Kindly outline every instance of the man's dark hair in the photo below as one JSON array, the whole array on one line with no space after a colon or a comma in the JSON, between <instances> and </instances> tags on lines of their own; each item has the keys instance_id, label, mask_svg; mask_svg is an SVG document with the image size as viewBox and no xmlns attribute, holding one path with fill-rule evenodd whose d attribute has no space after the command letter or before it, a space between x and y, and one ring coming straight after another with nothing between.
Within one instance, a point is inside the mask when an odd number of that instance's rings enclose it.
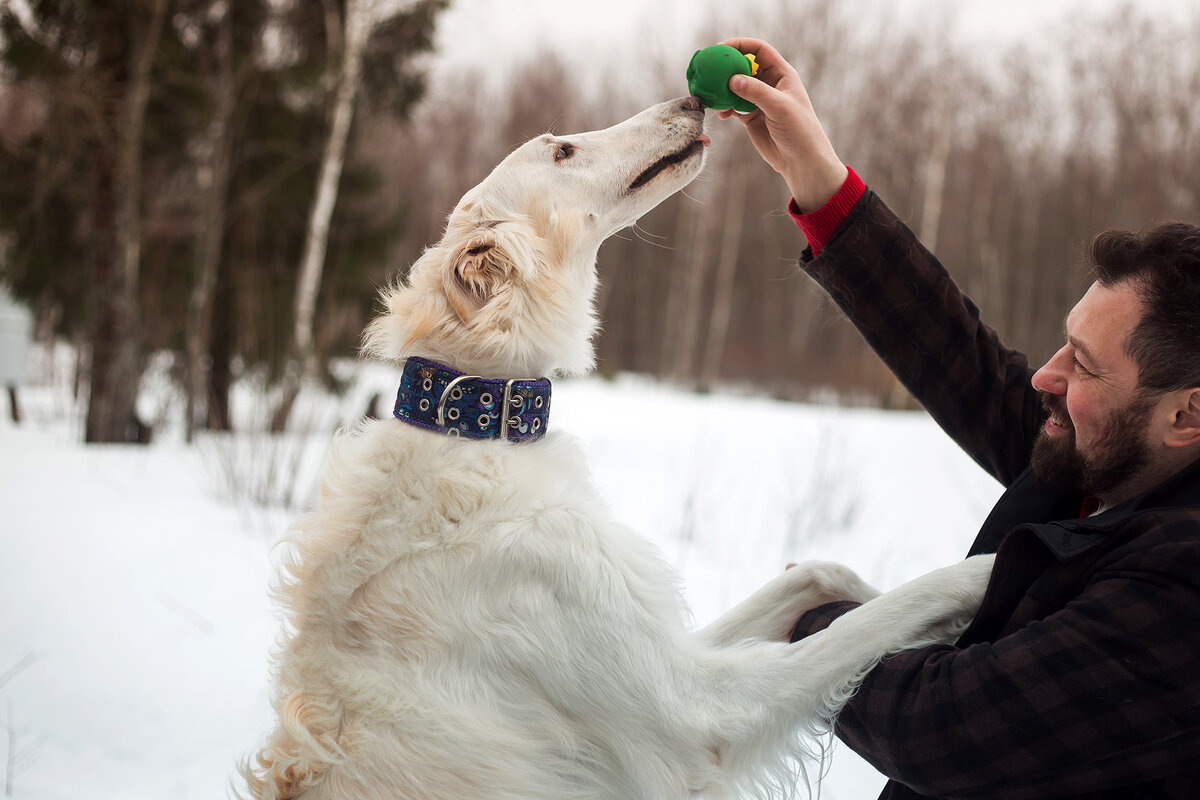
<instances>
[{"instance_id":1,"label":"man's dark hair","mask_svg":"<svg viewBox=\"0 0 1200 800\"><path fill-rule=\"evenodd\" d=\"M1132 280L1143 305L1143 316L1125 344L1126 351L1138 366L1140 386L1144 389L1158 393L1200 386L1200 227L1182 222L1165 222L1138 232L1112 230L1101 233L1091 242L1090 263L1101 286L1110 287Z\"/></svg>"}]
</instances>

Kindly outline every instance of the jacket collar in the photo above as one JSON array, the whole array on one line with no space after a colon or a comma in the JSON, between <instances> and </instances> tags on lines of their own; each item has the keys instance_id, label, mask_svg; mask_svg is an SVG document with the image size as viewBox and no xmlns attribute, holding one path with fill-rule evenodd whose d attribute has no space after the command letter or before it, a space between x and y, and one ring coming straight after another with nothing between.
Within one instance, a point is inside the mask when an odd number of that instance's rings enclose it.
<instances>
[{"instance_id":1,"label":"jacket collar","mask_svg":"<svg viewBox=\"0 0 1200 800\"><path fill-rule=\"evenodd\" d=\"M1109 535L1133 517L1154 508L1200 507L1200 460L1197 460L1150 490L1102 513L1080 519L1069 515L1079 507L1081 498L1061 492L1037 480L1028 469L1015 481L984 526L972 552L987 552L988 542L983 541L1001 524L1010 521L1003 532L1025 522L1059 560L1066 561L1084 555L1103 543ZM991 544L993 551L999 543L998 539Z\"/></svg>"},{"instance_id":2,"label":"jacket collar","mask_svg":"<svg viewBox=\"0 0 1200 800\"><path fill-rule=\"evenodd\" d=\"M1138 510L1151 507L1200 506L1200 457L1190 464L1148 491L1104 513Z\"/></svg>"}]
</instances>

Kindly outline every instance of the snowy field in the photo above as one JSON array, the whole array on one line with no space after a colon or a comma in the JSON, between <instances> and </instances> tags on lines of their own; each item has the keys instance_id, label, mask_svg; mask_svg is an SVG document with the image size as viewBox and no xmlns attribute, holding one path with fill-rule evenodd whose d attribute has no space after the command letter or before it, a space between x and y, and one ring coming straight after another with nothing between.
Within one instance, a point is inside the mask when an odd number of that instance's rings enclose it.
<instances>
[{"instance_id":1,"label":"snowy field","mask_svg":"<svg viewBox=\"0 0 1200 800\"><path fill-rule=\"evenodd\" d=\"M377 366L362 372L341 400L309 396L297 416L313 433L284 439L207 437L188 448L177 431L180 401L161 377L144 386L144 413L166 427L151 447L81 446L81 411L68 398L70 360L41 358L34 371L34 384L20 390L25 420L15 427L0 396L0 752L12 797L22 800L209 800L227 796L234 761L250 752L269 725L267 657L279 625L267 595L277 557L273 545L299 511L259 505L254 496L308 502L331 432L365 408L373 390L391 395L398 372ZM557 381L551 429L577 435L591 456L594 473L620 518L655 541L682 575L697 626L711 620L796 559L835 559L849 564L882 589L961 558L1000 488L951 444L923 414L789 404L735 394L692 395L634 378ZM884 781L847 748L834 747L820 796L826 800L873 798ZM237 398L237 417L248 420L267 409L260 393L245 385Z\"/></svg>"}]
</instances>

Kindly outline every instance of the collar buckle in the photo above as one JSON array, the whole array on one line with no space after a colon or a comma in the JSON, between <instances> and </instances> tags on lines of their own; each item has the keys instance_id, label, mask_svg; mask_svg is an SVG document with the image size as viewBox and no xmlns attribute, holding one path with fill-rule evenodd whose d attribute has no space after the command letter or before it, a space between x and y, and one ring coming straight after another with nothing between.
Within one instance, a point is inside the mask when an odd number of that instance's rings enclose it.
<instances>
[{"instance_id":1,"label":"collar buckle","mask_svg":"<svg viewBox=\"0 0 1200 800\"><path fill-rule=\"evenodd\" d=\"M439 399L436 414L436 421L438 426L444 428L446 419L445 410L447 399L457 400L461 398L462 394L462 390L457 385L468 380L476 380L481 379L481 376L464 374L456 377L452 380L448 382Z\"/></svg>"},{"instance_id":2,"label":"collar buckle","mask_svg":"<svg viewBox=\"0 0 1200 800\"><path fill-rule=\"evenodd\" d=\"M522 424L518 413L513 413L510 409L515 408L519 411L523 404L521 398L513 396L513 385L518 382L534 382L538 379L508 379L505 384L500 417L501 421L499 438L507 441L509 437L509 430L517 428Z\"/></svg>"}]
</instances>

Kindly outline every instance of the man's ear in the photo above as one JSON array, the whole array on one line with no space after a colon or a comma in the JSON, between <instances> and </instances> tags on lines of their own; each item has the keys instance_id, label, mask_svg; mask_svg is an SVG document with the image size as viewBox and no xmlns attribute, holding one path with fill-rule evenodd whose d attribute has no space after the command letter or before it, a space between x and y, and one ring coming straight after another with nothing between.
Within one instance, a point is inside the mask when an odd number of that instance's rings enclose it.
<instances>
[{"instance_id":1,"label":"man's ear","mask_svg":"<svg viewBox=\"0 0 1200 800\"><path fill-rule=\"evenodd\" d=\"M494 231L480 228L453 251L444 270L443 278L446 295L455 312L464 323L469 321L495 294L507 279L504 261L499 257L498 244Z\"/></svg>"},{"instance_id":2,"label":"man's ear","mask_svg":"<svg viewBox=\"0 0 1200 800\"><path fill-rule=\"evenodd\" d=\"M1176 411L1166 444L1173 447L1185 447L1200 442L1200 386L1180 391L1179 402L1175 405Z\"/></svg>"}]
</instances>

